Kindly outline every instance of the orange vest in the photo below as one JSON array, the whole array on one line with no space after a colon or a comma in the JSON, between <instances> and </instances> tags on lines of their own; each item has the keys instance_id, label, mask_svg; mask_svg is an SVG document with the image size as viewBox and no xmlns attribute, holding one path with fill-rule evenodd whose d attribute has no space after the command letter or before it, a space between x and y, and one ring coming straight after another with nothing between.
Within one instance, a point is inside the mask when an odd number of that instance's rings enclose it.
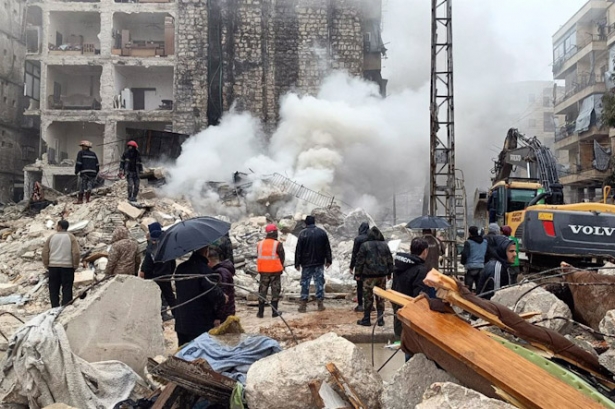
<instances>
[{"instance_id":1,"label":"orange vest","mask_svg":"<svg viewBox=\"0 0 615 409\"><path fill-rule=\"evenodd\" d=\"M280 273L285 270L277 253L278 241L273 239L264 239L257 244L258 255L257 258L257 269L258 273Z\"/></svg>"}]
</instances>

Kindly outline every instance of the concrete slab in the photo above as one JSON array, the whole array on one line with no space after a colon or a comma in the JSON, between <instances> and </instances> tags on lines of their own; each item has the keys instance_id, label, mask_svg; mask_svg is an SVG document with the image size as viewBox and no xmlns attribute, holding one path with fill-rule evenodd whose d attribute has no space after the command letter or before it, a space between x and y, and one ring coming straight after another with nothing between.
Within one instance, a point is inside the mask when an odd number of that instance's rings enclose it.
<instances>
[{"instance_id":1,"label":"concrete slab","mask_svg":"<svg viewBox=\"0 0 615 409\"><path fill-rule=\"evenodd\" d=\"M88 269L87 269L75 273L74 282L74 286L77 287L87 286L92 284L94 282L95 278L94 270Z\"/></svg>"},{"instance_id":2,"label":"concrete slab","mask_svg":"<svg viewBox=\"0 0 615 409\"><path fill-rule=\"evenodd\" d=\"M97 362L111 360L117 360L125 363L142 376L148 358L164 353L164 342L160 312L161 300L159 287L152 281L120 274L89 291L85 299L79 300L65 309L58 319L65 328L67 336L74 353L89 362Z\"/></svg>"},{"instance_id":3,"label":"concrete slab","mask_svg":"<svg viewBox=\"0 0 615 409\"><path fill-rule=\"evenodd\" d=\"M18 288L18 284L8 283L0 283L0 296L3 296L10 295L16 292Z\"/></svg>"},{"instance_id":4,"label":"concrete slab","mask_svg":"<svg viewBox=\"0 0 615 409\"><path fill-rule=\"evenodd\" d=\"M118 205L117 209L121 212L134 219L138 219L139 218L145 213L145 209L139 209L131 205L127 202L123 201L118 203Z\"/></svg>"}]
</instances>

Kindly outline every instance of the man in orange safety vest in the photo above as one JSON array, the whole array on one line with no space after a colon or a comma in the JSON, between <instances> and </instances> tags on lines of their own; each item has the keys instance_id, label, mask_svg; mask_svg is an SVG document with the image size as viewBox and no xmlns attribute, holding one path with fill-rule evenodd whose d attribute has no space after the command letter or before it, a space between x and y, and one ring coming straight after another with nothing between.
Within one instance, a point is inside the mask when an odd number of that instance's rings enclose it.
<instances>
[{"instance_id":1,"label":"man in orange safety vest","mask_svg":"<svg viewBox=\"0 0 615 409\"><path fill-rule=\"evenodd\" d=\"M272 317L277 317L279 314L278 309L278 305L281 289L281 275L284 270L285 253L284 252L283 244L277 240L278 236L278 230L276 224L270 224L265 227L266 238L257 244L257 270L260 276L259 293L260 297L257 318L263 318L268 289L270 286L272 295L271 299L272 313Z\"/></svg>"}]
</instances>

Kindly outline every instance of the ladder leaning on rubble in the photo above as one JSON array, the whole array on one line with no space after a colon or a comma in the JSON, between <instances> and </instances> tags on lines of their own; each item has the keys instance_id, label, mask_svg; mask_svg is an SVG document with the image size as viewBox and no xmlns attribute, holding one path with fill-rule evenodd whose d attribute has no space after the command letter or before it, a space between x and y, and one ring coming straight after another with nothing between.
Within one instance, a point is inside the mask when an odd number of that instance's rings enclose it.
<instances>
[{"instance_id":1,"label":"ladder leaning on rubble","mask_svg":"<svg viewBox=\"0 0 615 409\"><path fill-rule=\"evenodd\" d=\"M274 173L274 174L263 179L272 185L278 188L283 192L310 203L320 208L330 208L336 204L335 197L324 194L310 189L297 183L290 179L278 173Z\"/></svg>"}]
</instances>

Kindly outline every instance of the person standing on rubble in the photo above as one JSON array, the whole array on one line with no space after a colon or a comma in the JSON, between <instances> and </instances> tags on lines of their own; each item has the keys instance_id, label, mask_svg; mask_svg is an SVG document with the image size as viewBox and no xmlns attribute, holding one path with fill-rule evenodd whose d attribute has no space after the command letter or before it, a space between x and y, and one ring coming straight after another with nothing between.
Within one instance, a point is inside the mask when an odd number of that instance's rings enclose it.
<instances>
[{"instance_id":1,"label":"person standing on rubble","mask_svg":"<svg viewBox=\"0 0 615 409\"><path fill-rule=\"evenodd\" d=\"M105 270L105 274L110 275L138 275L141 260L136 240L130 237L130 233L126 227L120 226L113 231L111 248L109 252L108 262Z\"/></svg>"},{"instance_id":2,"label":"person standing on rubble","mask_svg":"<svg viewBox=\"0 0 615 409\"><path fill-rule=\"evenodd\" d=\"M49 237L44 244L42 252L42 260L49 273L49 291L52 308L60 307L60 288L62 292L62 305L65 305L73 299L73 292L74 274L79 265L80 257L80 252L79 245L76 239L72 234L68 232L69 222L65 220L59 220L56 226L56 233Z\"/></svg>"},{"instance_id":3,"label":"person standing on rubble","mask_svg":"<svg viewBox=\"0 0 615 409\"><path fill-rule=\"evenodd\" d=\"M141 156L138 148L138 144L132 140L127 143L127 148L121 158L119 176L121 178L126 177L127 182L128 200L132 202L136 202L139 191L140 181L140 173L143 172L143 166L141 162Z\"/></svg>"},{"instance_id":4,"label":"person standing on rubble","mask_svg":"<svg viewBox=\"0 0 615 409\"><path fill-rule=\"evenodd\" d=\"M423 293L427 294L431 298L435 298L436 294L434 289L423 283L429 271L425 263L429 250L429 244L423 237L416 237L411 241L410 254L398 251L394 259L395 266L394 267L392 289L396 291L414 298ZM402 326L401 322L395 316L394 321L394 331L397 336L401 336ZM400 307L394 304L393 309L395 314Z\"/></svg>"},{"instance_id":5,"label":"person standing on rubble","mask_svg":"<svg viewBox=\"0 0 615 409\"><path fill-rule=\"evenodd\" d=\"M436 237L434 231L430 229L423 229L423 237L429 244L429 251L425 263L427 265L428 271L432 269L439 269L439 264L440 256L445 253L445 249L443 244L441 240Z\"/></svg>"},{"instance_id":6,"label":"person standing on rubble","mask_svg":"<svg viewBox=\"0 0 615 409\"><path fill-rule=\"evenodd\" d=\"M209 247L205 247L199 250L194 251L189 259L178 266L176 272L176 286L178 306L175 311L175 329L178 339L178 345L181 346L193 340L202 334L214 328L216 317L216 309L227 301L227 297L219 286L215 284L214 274L208 264ZM180 279L184 276L202 275L204 278L188 279Z\"/></svg>"},{"instance_id":7,"label":"person standing on rubble","mask_svg":"<svg viewBox=\"0 0 615 409\"><path fill-rule=\"evenodd\" d=\"M385 291L387 278L391 278L394 267L392 255L383 235L377 227L374 226L369 229L366 242L362 244L357 255L355 271L355 277L363 281L364 311L364 316L361 320L357 321L357 325L367 326L371 326L370 316L374 301L373 289L377 286ZM376 296L377 326L384 326L384 310L385 306L384 299Z\"/></svg>"},{"instance_id":8,"label":"person standing on rubble","mask_svg":"<svg viewBox=\"0 0 615 409\"><path fill-rule=\"evenodd\" d=\"M86 203L90 201L91 196L91 192L99 172L99 162L95 152L91 151L92 143L86 140L80 142L81 149L78 154L75 164L75 175L79 176L80 180L78 198L73 204L82 204L84 200L84 193Z\"/></svg>"},{"instance_id":9,"label":"person standing on rubble","mask_svg":"<svg viewBox=\"0 0 615 409\"><path fill-rule=\"evenodd\" d=\"M354 276L354 270L356 266L356 258L360 248L362 244L366 242L368 239L369 223L365 222L362 222L358 230L358 236L354 240L353 248L351 258L349 269ZM364 312L363 303L363 283L361 279L357 277L356 281L357 285L357 307L353 310L356 312Z\"/></svg>"},{"instance_id":10,"label":"person standing on rubble","mask_svg":"<svg viewBox=\"0 0 615 409\"><path fill-rule=\"evenodd\" d=\"M213 324L217 326L224 322L229 316L235 315L236 311L235 304L235 291L234 282L235 268L232 262L228 259L222 259L218 248L210 247L208 258L209 263L208 264L215 274L219 274L219 282L226 285L220 285L223 292L227 297L227 301L216 310L216 319Z\"/></svg>"},{"instance_id":11,"label":"person standing on rubble","mask_svg":"<svg viewBox=\"0 0 615 409\"><path fill-rule=\"evenodd\" d=\"M316 297L318 301L318 311L324 311L324 267L329 267L332 262L332 253L327 233L322 229L316 227L314 216L306 216L305 222L306 226L299 235L295 253L295 268L301 272L301 299L298 311L302 314L306 312L309 295L309 289L312 279L314 279L316 290Z\"/></svg>"},{"instance_id":12,"label":"person standing on rubble","mask_svg":"<svg viewBox=\"0 0 615 409\"><path fill-rule=\"evenodd\" d=\"M461 255L461 264L466 268L465 279L465 284L472 292L476 292L476 287L485 263L485 255L487 251L487 243L480 234L479 236L478 227L474 226L470 226L468 230L469 236L464 245Z\"/></svg>"},{"instance_id":13,"label":"person standing on rubble","mask_svg":"<svg viewBox=\"0 0 615 409\"><path fill-rule=\"evenodd\" d=\"M486 299L492 299L494 292L498 290L502 287L509 285L512 281L510 274L509 268L514 262L516 255L516 244L511 240L504 236L497 236L496 243L496 255L487 262L481 275L478 284L478 294L487 293L480 296Z\"/></svg>"},{"instance_id":14,"label":"person standing on rubble","mask_svg":"<svg viewBox=\"0 0 615 409\"><path fill-rule=\"evenodd\" d=\"M263 318L268 289L271 287L271 293L272 317L278 317L278 305L281 289L281 276L284 270L285 254L283 244L278 241L278 227L274 224L270 224L265 227L266 236L264 240L257 243L257 270L259 274L259 304L257 318Z\"/></svg>"},{"instance_id":15,"label":"person standing on rubble","mask_svg":"<svg viewBox=\"0 0 615 409\"><path fill-rule=\"evenodd\" d=\"M154 257L157 249L158 241L162 234L162 226L157 222L148 225L148 243L139 274L139 277L146 279L153 279L165 276L170 276L175 272L176 264L176 260L171 260L164 262L155 262ZM170 281L155 281L159 287L163 298L167 305L172 308L176 306L176 298ZM163 319L171 318L167 315L163 314ZM174 316L174 310L170 311Z\"/></svg>"}]
</instances>

